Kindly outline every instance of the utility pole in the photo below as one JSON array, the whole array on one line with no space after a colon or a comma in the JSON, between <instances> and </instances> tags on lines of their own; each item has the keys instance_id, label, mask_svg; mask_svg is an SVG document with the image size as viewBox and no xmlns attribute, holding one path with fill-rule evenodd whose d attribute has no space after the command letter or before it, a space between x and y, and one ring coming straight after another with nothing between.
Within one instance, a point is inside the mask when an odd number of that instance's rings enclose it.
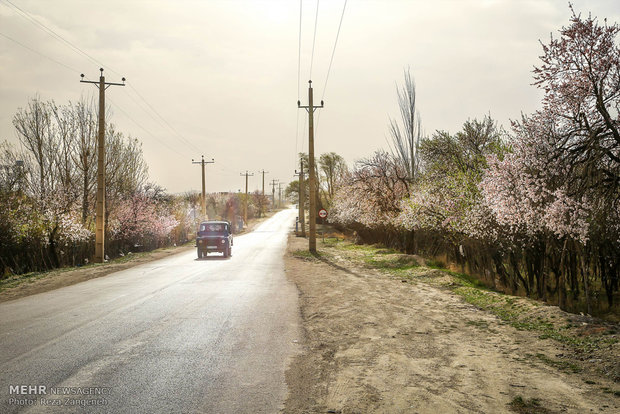
<instances>
[{"instance_id":1,"label":"utility pole","mask_svg":"<svg viewBox=\"0 0 620 414\"><path fill-rule=\"evenodd\" d=\"M299 195L298 200L299 206L299 212L298 214L299 218L299 222L301 226L301 237L306 237L305 226L304 206L305 200L304 176L303 163L303 158L300 158L300 172L295 172L299 177Z\"/></svg>"},{"instance_id":2,"label":"utility pole","mask_svg":"<svg viewBox=\"0 0 620 414\"><path fill-rule=\"evenodd\" d=\"M265 193L265 174L270 172L266 171L263 168L263 170L259 172L262 173L262 194L264 197Z\"/></svg>"},{"instance_id":3,"label":"utility pole","mask_svg":"<svg viewBox=\"0 0 620 414\"><path fill-rule=\"evenodd\" d=\"M322 100L320 106L314 106L313 101L313 96L312 81L309 80L308 96L309 106L302 106L299 100L298 103L298 108L305 108L309 115L309 198L310 196L309 205L309 229L310 233L309 242L309 251L312 253L316 253L316 218L317 214L316 207L316 177L314 155L314 136L313 115L316 108L323 108L324 104Z\"/></svg>"},{"instance_id":4,"label":"utility pole","mask_svg":"<svg viewBox=\"0 0 620 414\"><path fill-rule=\"evenodd\" d=\"M284 184L280 182L278 183L279 193L279 208L283 207L282 206L282 184Z\"/></svg>"},{"instance_id":5,"label":"utility pole","mask_svg":"<svg viewBox=\"0 0 620 414\"><path fill-rule=\"evenodd\" d=\"M242 176L245 176L245 190L244 211L244 222L248 223L247 222L247 217L248 197L248 177L250 176L254 176L254 173L250 174L249 174L247 170L245 171L247 172L239 174Z\"/></svg>"},{"instance_id":6,"label":"utility pole","mask_svg":"<svg viewBox=\"0 0 620 414\"><path fill-rule=\"evenodd\" d=\"M275 187L279 180L273 179L271 183L272 189L272 205L275 209Z\"/></svg>"},{"instance_id":7,"label":"utility pole","mask_svg":"<svg viewBox=\"0 0 620 414\"><path fill-rule=\"evenodd\" d=\"M104 263L105 259L105 90L110 86L125 86L125 77L121 78L123 83L106 83L103 74L104 69L100 67L100 77L99 82L84 80L84 74L81 74L81 83L91 83L98 87L99 91L99 108L98 131L98 145L97 185L96 204L96 220L95 243L95 253L94 262L99 263Z\"/></svg>"},{"instance_id":8,"label":"utility pole","mask_svg":"<svg viewBox=\"0 0 620 414\"><path fill-rule=\"evenodd\" d=\"M205 179L205 164L214 163L214 158L210 161L205 161L204 159L204 155L200 156L202 157L201 161L195 162L193 158L192 160L192 164L201 164L202 168L202 186L201 209L201 215L203 220L207 220L206 207L206 202Z\"/></svg>"},{"instance_id":9,"label":"utility pole","mask_svg":"<svg viewBox=\"0 0 620 414\"><path fill-rule=\"evenodd\" d=\"M260 202L260 206L259 217L260 217L265 213L264 209L265 191L265 174L269 172L263 169L263 170L259 172L262 173L262 198Z\"/></svg>"}]
</instances>

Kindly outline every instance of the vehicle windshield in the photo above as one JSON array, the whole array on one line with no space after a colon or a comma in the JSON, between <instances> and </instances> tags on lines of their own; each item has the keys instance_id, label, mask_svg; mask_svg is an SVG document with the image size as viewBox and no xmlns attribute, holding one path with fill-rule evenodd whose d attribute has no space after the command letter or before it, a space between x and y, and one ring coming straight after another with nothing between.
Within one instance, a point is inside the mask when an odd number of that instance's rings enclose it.
<instances>
[{"instance_id":1,"label":"vehicle windshield","mask_svg":"<svg viewBox=\"0 0 620 414\"><path fill-rule=\"evenodd\" d=\"M202 223L200 229L201 232L218 233L223 233L227 231L229 227L225 224L221 223Z\"/></svg>"}]
</instances>

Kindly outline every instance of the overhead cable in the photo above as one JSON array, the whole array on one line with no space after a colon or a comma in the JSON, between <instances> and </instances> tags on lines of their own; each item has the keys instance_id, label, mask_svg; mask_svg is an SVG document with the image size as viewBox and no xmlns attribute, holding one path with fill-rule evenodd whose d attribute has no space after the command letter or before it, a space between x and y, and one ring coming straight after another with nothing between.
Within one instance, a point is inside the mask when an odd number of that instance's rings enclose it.
<instances>
[{"instance_id":1,"label":"overhead cable","mask_svg":"<svg viewBox=\"0 0 620 414\"><path fill-rule=\"evenodd\" d=\"M72 71L76 73L80 73L80 71L65 64L53 58L34 49L2 33L0 33L0 37L1 36L9 40L26 49L47 59Z\"/></svg>"},{"instance_id":2,"label":"overhead cable","mask_svg":"<svg viewBox=\"0 0 620 414\"><path fill-rule=\"evenodd\" d=\"M337 45L341 28L346 7L347 3L347 0L345 0L344 3L342 12L338 28L336 37L332 51L330 62L329 64L325 82L324 86L321 100L323 100L329 77Z\"/></svg>"},{"instance_id":3,"label":"overhead cable","mask_svg":"<svg viewBox=\"0 0 620 414\"><path fill-rule=\"evenodd\" d=\"M318 16L319 6L320 0L317 0L316 12L314 30L313 41L311 57L310 70L309 77L312 78L313 59L314 55L315 46L316 34L317 30Z\"/></svg>"}]
</instances>

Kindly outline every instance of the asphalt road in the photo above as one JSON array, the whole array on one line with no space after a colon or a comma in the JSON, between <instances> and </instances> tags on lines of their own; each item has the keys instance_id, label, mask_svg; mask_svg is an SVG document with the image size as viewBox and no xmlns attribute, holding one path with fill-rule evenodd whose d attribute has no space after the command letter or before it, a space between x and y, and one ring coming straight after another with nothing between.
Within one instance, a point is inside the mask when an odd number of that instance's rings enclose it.
<instances>
[{"instance_id":1,"label":"asphalt road","mask_svg":"<svg viewBox=\"0 0 620 414\"><path fill-rule=\"evenodd\" d=\"M283 260L287 234L294 224L295 210L285 210L266 221L253 232L234 238L233 255L229 260L212 253L207 259L197 260L195 251L184 253L75 285L0 304L0 412L223 413L273 413L278 411L286 395L284 375L287 360L296 351L299 334L297 291L285 278ZM15 388L22 385L35 388Z\"/></svg>"}]
</instances>

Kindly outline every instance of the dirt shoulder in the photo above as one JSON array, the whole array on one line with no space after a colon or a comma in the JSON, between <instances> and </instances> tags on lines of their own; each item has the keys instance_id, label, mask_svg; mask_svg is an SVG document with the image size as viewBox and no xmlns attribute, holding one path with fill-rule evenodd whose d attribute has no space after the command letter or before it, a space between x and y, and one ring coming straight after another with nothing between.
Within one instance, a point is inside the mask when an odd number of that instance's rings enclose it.
<instances>
[{"instance_id":1,"label":"dirt shoulder","mask_svg":"<svg viewBox=\"0 0 620 414\"><path fill-rule=\"evenodd\" d=\"M51 271L17 276L2 281L0 293L0 303L56 289L86 281L90 279L101 277L145 263L194 249L194 244L190 243L183 246L158 249L150 252L130 254L118 259L115 259L103 264L91 264L81 267L56 269Z\"/></svg>"},{"instance_id":2,"label":"dirt shoulder","mask_svg":"<svg viewBox=\"0 0 620 414\"><path fill-rule=\"evenodd\" d=\"M193 241L181 246L170 247L153 250L155 251L131 254L115 259L103 264L91 264L79 267L56 269L52 271L13 276L0 282L0 303L56 289L86 281L90 279L101 277L145 263L188 251L194 249L195 245ZM248 224L239 235L253 231L258 226L278 211L267 212L265 217L250 220Z\"/></svg>"},{"instance_id":3,"label":"dirt shoulder","mask_svg":"<svg viewBox=\"0 0 620 414\"><path fill-rule=\"evenodd\" d=\"M308 240L291 236L285 260L287 277L299 288L304 337L303 352L292 360L286 375L290 393L283 409L287 413L437 413L494 412L551 413L618 412L620 404L618 325L604 323L585 317L566 314L553 307L480 289L473 283L446 272L421 265L422 259L375 248L365 248L341 242L319 243L319 258L306 254Z\"/></svg>"}]
</instances>

